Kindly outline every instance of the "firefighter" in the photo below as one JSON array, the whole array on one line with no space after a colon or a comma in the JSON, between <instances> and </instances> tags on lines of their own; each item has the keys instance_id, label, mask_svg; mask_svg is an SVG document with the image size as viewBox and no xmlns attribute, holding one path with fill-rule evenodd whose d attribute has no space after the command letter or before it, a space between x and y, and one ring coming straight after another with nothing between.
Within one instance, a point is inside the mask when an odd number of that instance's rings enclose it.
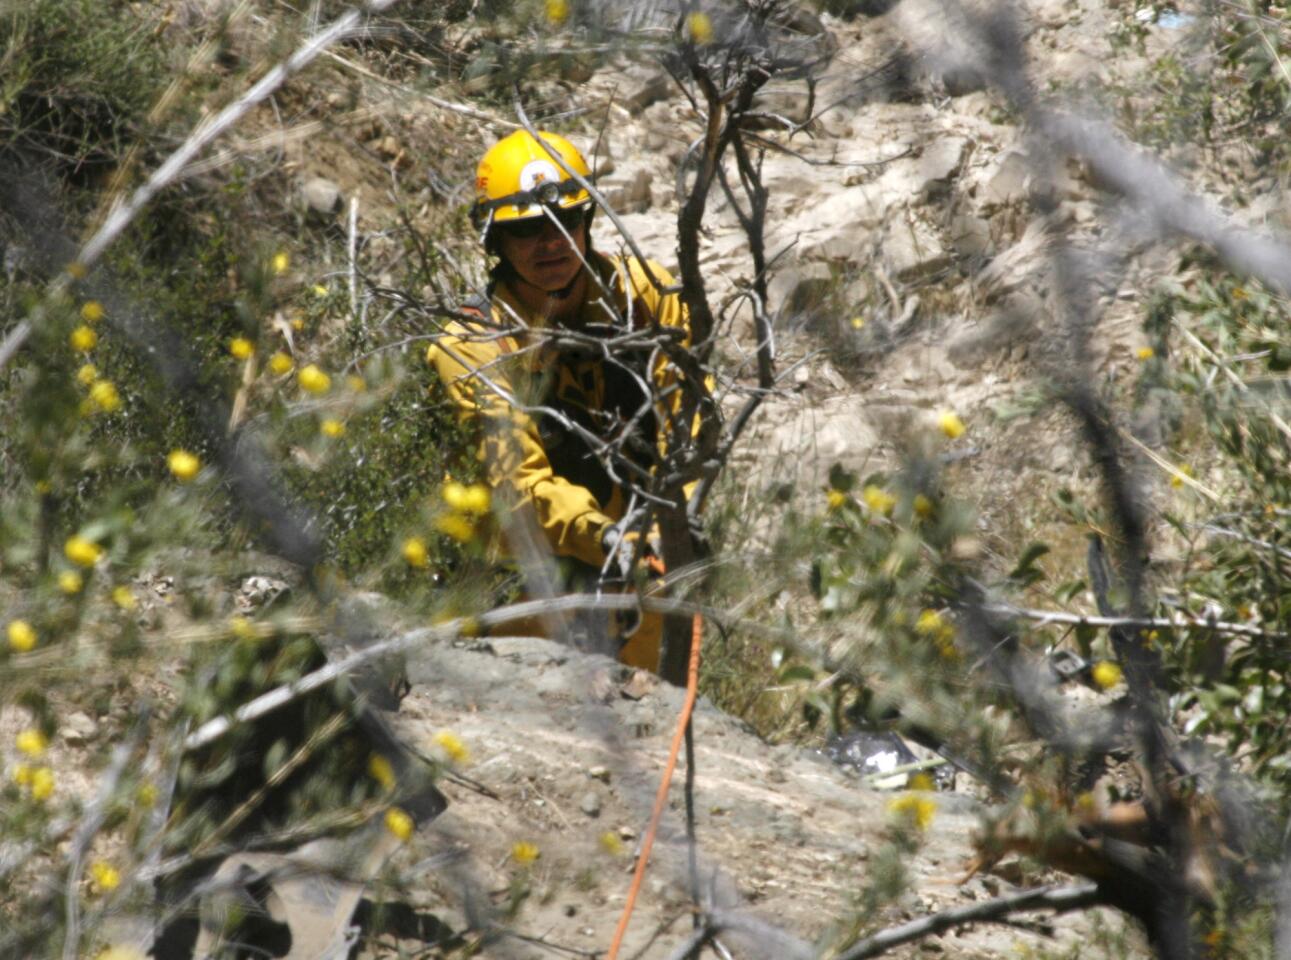
<instances>
[{"instance_id":1,"label":"firefighter","mask_svg":"<svg viewBox=\"0 0 1291 960\"><path fill-rule=\"evenodd\" d=\"M660 451L668 414L680 405L679 372L646 343L628 351L606 351L599 344L634 331L679 327L685 346L691 338L686 311L676 294L662 292L674 282L657 262L602 255L592 248L590 229L596 206L567 168L588 179L592 172L576 147L558 134L517 131L489 148L478 165L472 220L489 255L495 258L485 298L466 307L480 322L454 321L427 354L462 418L482 428L482 451L492 489L512 517L502 523L505 548L518 511L557 561L564 590L588 590L604 583L604 570L622 571L621 582L633 579L624 561L634 553L623 528L634 480L642 487ZM646 614L618 633L619 659L630 665L658 670L662 618ZM552 335L571 335L554 344Z\"/></svg>"}]
</instances>

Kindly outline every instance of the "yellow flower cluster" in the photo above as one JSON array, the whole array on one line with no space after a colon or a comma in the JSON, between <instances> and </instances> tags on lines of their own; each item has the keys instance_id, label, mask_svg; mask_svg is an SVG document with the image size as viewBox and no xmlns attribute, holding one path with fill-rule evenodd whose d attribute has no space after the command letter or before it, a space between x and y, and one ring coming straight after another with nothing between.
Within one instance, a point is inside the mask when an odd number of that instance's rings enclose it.
<instances>
[{"instance_id":1,"label":"yellow flower cluster","mask_svg":"<svg viewBox=\"0 0 1291 960\"><path fill-rule=\"evenodd\" d=\"M38 759L44 754L48 747L48 740L40 730L33 728L27 728L18 733L15 738L15 746L19 752L33 759Z\"/></svg>"},{"instance_id":2,"label":"yellow flower cluster","mask_svg":"<svg viewBox=\"0 0 1291 960\"><path fill-rule=\"evenodd\" d=\"M888 814L905 825L911 825L922 831L927 829L933 821L937 807L936 801L917 792L906 792L890 801L887 806Z\"/></svg>"},{"instance_id":3,"label":"yellow flower cluster","mask_svg":"<svg viewBox=\"0 0 1291 960\"><path fill-rule=\"evenodd\" d=\"M943 410L937 416L937 423L939 428L946 437L952 440L957 439L966 432L966 426L958 414L950 410Z\"/></svg>"},{"instance_id":4,"label":"yellow flower cluster","mask_svg":"<svg viewBox=\"0 0 1291 960\"><path fill-rule=\"evenodd\" d=\"M546 0L545 9L547 19L552 23L558 25L563 23L568 19L569 13L569 5L567 0Z\"/></svg>"},{"instance_id":5,"label":"yellow flower cluster","mask_svg":"<svg viewBox=\"0 0 1291 960\"><path fill-rule=\"evenodd\" d=\"M104 552L102 547L76 534L66 540L64 548L65 557L76 565L88 568L94 566L101 558Z\"/></svg>"},{"instance_id":6,"label":"yellow flower cluster","mask_svg":"<svg viewBox=\"0 0 1291 960\"><path fill-rule=\"evenodd\" d=\"M1137 359L1141 361L1146 361L1152 359L1155 355L1155 351L1153 347L1149 346L1144 346L1137 349L1136 354Z\"/></svg>"},{"instance_id":7,"label":"yellow flower cluster","mask_svg":"<svg viewBox=\"0 0 1291 960\"><path fill-rule=\"evenodd\" d=\"M297 379L301 388L316 395L320 395L327 392L331 386L331 377L315 364L309 364L298 372Z\"/></svg>"},{"instance_id":8,"label":"yellow flower cluster","mask_svg":"<svg viewBox=\"0 0 1291 960\"><path fill-rule=\"evenodd\" d=\"M452 763L460 765L468 764L470 760L470 752L458 735L451 731L444 730L438 732L433 739Z\"/></svg>"},{"instance_id":9,"label":"yellow flower cluster","mask_svg":"<svg viewBox=\"0 0 1291 960\"><path fill-rule=\"evenodd\" d=\"M291 371L294 367L294 363L291 357L285 353L278 351L271 356L268 362L269 368L273 374L281 376Z\"/></svg>"},{"instance_id":10,"label":"yellow flower cluster","mask_svg":"<svg viewBox=\"0 0 1291 960\"><path fill-rule=\"evenodd\" d=\"M65 570L59 573L57 580L59 588L66 594L70 595L74 595L80 592L84 585L83 577L75 571L71 570Z\"/></svg>"},{"instance_id":11,"label":"yellow flower cluster","mask_svg":"<svg viewBox=\"0 0 1291 960\"><path fill-rule=\"evenodd\" d=\"M414 536L406 539L402 546L401 552L405 561L414 568L423 569L428 566L429 558L427 547L425 542L422 538Z\"/></svg>"},{"instance_id":12,"label":"yellow flower cluster","mask_svg":"<svg viewBox=\"0 0 1291 960\"><path fill-rule=\"evenodd\" d=\"M17 618L9 623L6 630L8 643L12 650L19 653L24 653L34 649L37 643L37 635L35 631L27 621Z\"/></svg>"},{"instance_id":13,"label":"yellow flower cluster","mask_svg":"<svg viewBox=\"0 0 1291 960\"><path fill-rule=\"evenodd\" d=\"M127 586L123 585L119 585L112 590L111 597L114 603L123 611L130 612L136 609L138 602L132 590Z\"/></svg>"},{"instance_id":14,"label":"yellow flower cluster","mask_svg":"<svg viewBox=\"0 0 1291 960\"><path fill-rule=\"evenodd\" d=\"M190 452L182 449L175 449L167 456L167 465L171 473L182 483L186 483L194 479L200 470L201 466L200 458Z\"/></svg>"},{"instance_id":15,"label":"yellow flower cluster","mask_svg":"<svg viewBox=\"0 0 1291 960\"><path fill-rule=\"evenodd\" d=\"M450 512L438 516L434 522L435 529L457 541L467 543L474 538L477 519L489 511L491 504L491 495L488 487L483 484L466 485L450 480L444 484L441 493L445 505L450 508Z\"/></svg>"},{"instance_id":16,"label":"yellow flower cluster","mask_svg":"<svg viewBox=\"0 0 1291 960\"><path fill-rule=\"evenodd\" d=\"M368 768L369 775L380 784L383 789L392 790L396 785L397 779L392 765L386 757L380 754L372 754L369 759Z\"/></svg>"},{"instance_id":17,"label":"yellow flower cluster","mask_svg":"<svg viewBox=\"0 0 1291 960\"><path fill-rule=\"evenodd\" d=\"M388 831L402 842L407 842L412 836L415 829L415 823L408 813L397 807L391 807L385 814L384 823Z\"/></svg>"},{"instance_id":18,"label":"yellow flower cluster","mask_svg":"<svg viewBox=\"0 0 1291 960\"><path fill-rule=\"evenodd\" d=\"M612 856L621 856L624 852L624 846L621 839L615 831L605 831L600 835L599 840L600 845L605 852Z\"/></svg>"},{"instance_id":19,"label":"yellow flower cluster","mask_svg":"<svg viewBox=\"0 0 1291 960\"><path fill-rule=\"evenodd\" d=\"M290 258L288 253L284 251L280 251L274 255L271 261L271 268L274 274L280 276L287 272L290 266Z\"/></svg>"},{"instance_id":20,"label":"yellow flower cluster","mask_svg":"<svg viewBox=\"0 0 1291 960\"><path fill-rule=\"evenodd\" d=\"M916 632L934 641L942 655L948 659L954 659L959 655L954 646L955 629L936 610L924 609L916 621L915 628Z\"/></svg>"},{"instance_id":21,"label":"yellow flower cluster","mask_svg":"<svg viewBox=\"0 0 1291 960\"><path fill-rule=\"evenodd\" d=\"M255 349L252 341L244 337L236 337L230 341L228 349L231 355L240 360L245 360L252 356Z\"/></svg>"},{"instance_id":22,"label":"yellow flower cluster","mask_svg":"<svg viewBox=\"0 0 1291 960\"><path fill-rule=\"evenodd\" d=\"M320 431L326 436L330 438L337 438L343 435L346 431L345 424L341 421L334 418L324 418L320 424Z\"/></svg>"},{"instance_id":23,"label":"yellow flower cluster","mask_svg":"<svg viewBox=\"0 0 1291 960\"><path fill-rule=\"evenodd\" d=\"M84 387L90 387L95 383L98 378L98 370L93 363L84 363L78 370L76 376L77 381Z\"/></svg>"},{"instance_id":24,"label":"yellow flower cluster","mask_svg":"<svg viewBox=\"0 0 1291 960\"><path fill-rule=\"evenodd\" d=\"M526 841L518 841L511 848L511 858L518 864L523 867L531 866L541 855L540 851L536 844Z\"/></svg>"},{"instance_id":25,"label":"yellow flower cluster","mask_svg":"<svg viewBox=\"0 0 1291 960\"><path fill-rule=\"evenodd\" d=\"M119 393L115 385L111 381L99 379L95 381L90 389L89 396L91 406L87 412L91 412L95 409L108 413L114 412L120 408L122 403Z\"/></svg>"},{"instance_id":26,"label":"yellow flower cluster","mask_svg":"<svg viewBox=\"0 0 1291 960\"><path fill-rule=\"evenodd\" d=\"M838 510L848 502L848 496L845 492L832 488L827 491L827 502L830 510Z\"/></svg>"},{"instance_id":27,"label":"yellow flower cluster","mask_svg":"<svg viewBox=\"0 0 1291 960\"><path fill-rule=\"evenodd\" d=\"M13 778L15 783L29 792L32 798L38 802L43 802L53 795L56 783L53 771L47 766L33 767L27 764L18 764L13 771Z\"/></svg>"},{"instance_id":28,"label":"yellow flower cluster","mask_svg":"<svg viewBox=\"0 0 1291 960\"><path fill-rule=\"evenodd\" d=\"M95 886L100 892L105 893L113 891L120 885L121 879L119 871L110 864L102 860L91 863L89 870Z\"/></svg>"},{"instance_id":29,"label":"yellow flower cluster","mask_svg":"<svg viewBox=\"0 0 1291 960\"><path fill-rule=\"evenodd\" d=\"M445 503L452 509L475 515L482 515L490 509L491 498L489 488L482 484L473 484L469 486L453 481L444 484L442 495Z\"/></svg>"},{"instance_id":30,"label":"yellow flower cluster","mask_svg":"<svg viewBox=\"0 0 1291 960\"><path fill-rule=\"evenodd\" d=\"M80 310L80 315L83 321L89 324L95 324L102 320L105 314L104 308L100 302L94 300L90 300L83 304Z\"/></svg>"},{"instance_id":31,"label":"yellow flower cluster","mask_svg":"<svg viewBox=\"0 0 1291 960\"><path fill-rule=\"evenodd\" d=\"M704 45L710 43L713 38L713 27L711 19L707 14L700 11L696 11L690 14L686 19L687 34L691 42L697 45Z\"/></svg>"},{"instance_id":32,"label":"yellow flower cluster","mask_svg":"<svg viewBox=\"0 0 1291 960\"><path fill-rule=\"evenodd\" d=\"M87 353L96 346L98 339L96 332L88 326L82 324L73 330L69 338L70 345L76 352Z\"/></svg>"},{"instance_id":33,"label":"yellow flower cluster","mask_svg":"<svg viewBox=\"0 0 1291 960\"><path fill-rule=\"evenodd\" d=\"M1111 661L1103 660L1095 664L1090 672L1094 682L1100 689L1108 690L1122 682L1123 672L1119 665Z\"/></svg>"},{"instance_id":34,"label":"yellow flower cluster","mask_svg":"<svg viewBox=\"0 0 1291 960\"><path fill-rule=\"evenodd\" d=\"M862 498L867 507L874 513L886 516L890 515L896 504L896 497L876 485L866 485L862 493Z\"/></svg>"}]
</instances>

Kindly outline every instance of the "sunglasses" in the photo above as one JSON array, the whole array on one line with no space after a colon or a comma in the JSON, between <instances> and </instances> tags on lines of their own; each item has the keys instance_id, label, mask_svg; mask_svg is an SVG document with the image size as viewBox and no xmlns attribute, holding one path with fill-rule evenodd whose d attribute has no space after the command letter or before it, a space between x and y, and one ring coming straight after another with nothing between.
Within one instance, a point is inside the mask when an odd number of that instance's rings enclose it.
<instances>
[{"instance_id":1,"label":"sunglasses","mask_svg":"<svg viewBox=\"0 0 1291 960\"><path fill-rule=\"evenodd\" d=\"M506 221L495 224L495 228L516 239L532 239L541 235L550 226L550 219L548 214L552 214L566 233L571 233L585 221L586 208L558 209L547 207L543 215L516 220Z\"/></svg>"}]
</instances>

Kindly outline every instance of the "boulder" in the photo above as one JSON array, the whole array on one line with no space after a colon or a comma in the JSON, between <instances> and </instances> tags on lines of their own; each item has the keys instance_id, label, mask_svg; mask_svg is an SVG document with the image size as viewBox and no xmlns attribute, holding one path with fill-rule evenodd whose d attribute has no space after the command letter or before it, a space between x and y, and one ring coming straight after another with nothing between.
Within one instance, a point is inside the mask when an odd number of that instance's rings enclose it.
<instances>
[{"instance_id":1,"label":"boulder","mask_svg":"<svg viewBox=\"0 0 1291 960\"><path fill-rule=\"evenodd\" d=\"M889 224L880 247L880 254L889 273L895 280L909 281L925 277L949 266L952 258L945 248L935 228L907 212L904 216L895 217Z\"/></svg>"}]
</instances>

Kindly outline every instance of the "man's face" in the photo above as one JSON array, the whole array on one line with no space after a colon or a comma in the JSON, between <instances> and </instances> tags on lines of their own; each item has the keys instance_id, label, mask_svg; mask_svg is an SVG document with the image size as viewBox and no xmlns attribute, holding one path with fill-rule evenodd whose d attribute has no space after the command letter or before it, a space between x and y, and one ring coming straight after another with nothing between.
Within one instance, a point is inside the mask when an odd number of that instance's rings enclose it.
<instances>
[{"instance_id":1,"label":"man's face","mask_svg":"<svg viewBox=\"0 0 1291 960\"><path fill-rule=\"evenodd\" d=\"M566 238L548 215L497 225L501 253L523 280L535 287L548 292L560 291L573 281L582 267L582 259L586 254L586 209L561 210L557 215L570 239Z\"/></svg>"}]
</instances>

